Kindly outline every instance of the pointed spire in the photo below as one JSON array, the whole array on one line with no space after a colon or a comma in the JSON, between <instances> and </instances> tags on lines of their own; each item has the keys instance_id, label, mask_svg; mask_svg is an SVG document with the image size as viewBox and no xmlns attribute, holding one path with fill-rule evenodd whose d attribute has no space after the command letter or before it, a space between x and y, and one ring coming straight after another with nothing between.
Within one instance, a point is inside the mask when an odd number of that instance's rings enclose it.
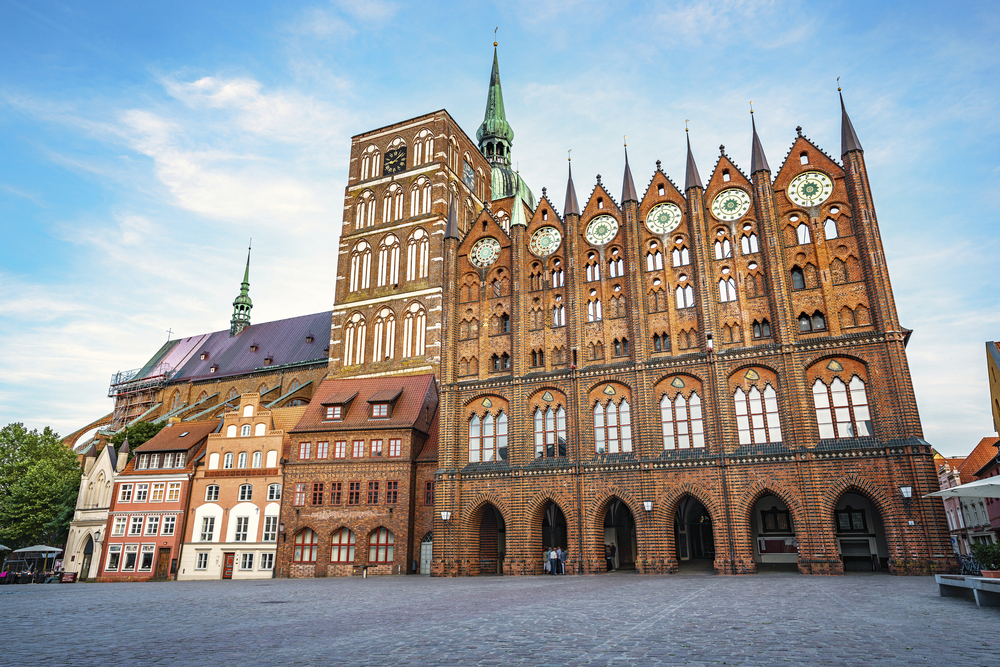
<instances>
[{"instance_id":1,"label":"pointed spire","mask_svg":"<svg viewBox=\"0 0 1000 667\"><path fill-rule=\"evenodd\" d=\"M687 159L685 185L685 191L693 187L698 187L703 189L703 185L692 153L689 132L685 127L687 142Z\"/></svg>"},{"instance_id":2,"label":"pointed spire","mask_svg":"<svg viewBox=\"0 0 1000 667\"><path fill-rule=\"evenodd\" d=\"M122 445L118 451L118 456L125 456L127 457L130 451L130 448L127 436L124 440Z\"/></svg>"},{"instance_id":3,"label":"pointed spire","mask_svg":"<svg viewBox=\"0 0 1000 667\"><path fill-rule=\"evenodd\" d=\"M505 115L496 48L496 43L494 43L494 58L488 91L486 108L483 121L478 129L476 134L480 150L490 163L497 163L510 166L510 148L514 135L513 131L506 119Z\"/></svg>"},{"instance_id":4,"label":"pointed spire","mask_svg":"<svg viewBox=\"0 0 1000 667\"><path fill-rule=\"evenodd\" d=\"M838 93L840 100L842 111L842 156L852 151L863 151L862 147L845 108L841 89L838 85Z\"/></svg>"},{"instance_id":5,"label":"pointed spire","mask_svg":"<svg viewBox=\"0 0 1000 667\"><path fill-rule=\"evenodd\" d=\"M752 137L751 176L757 172L762 170L770 172L770 169L760 142L755 126L752 107L751 106Z\"/></svg>"},{"instance_id":6,"label":"pointed spire","mask_svg":"<svg viewBox=\"0 0 1000 667\"><path fill-rule=\"evenodd\" d=\"M621 200L623 205L627 201L638 201L638 198L629 165L627 151L627 142L625 145L625 166L623 180L623 191Z\"/></svg>"},{"instance_id":7,"label":"pointed spire","mask_svg":"<svg viewBox=\"0 0 1000 667\"><path fill-rule=\"evenodd\" d=\"M573 215L580 216L580 210L572 177L571 156L569 159L569 171L564 210L564 216Z\"/></svg>"},{"instance_id":8,"label":"pointed spire","mask_svg":"<svg viewBox=\"0 0 1000 667\"><path fill-rule=\"evenodd\" d=\"M454 204L454 195L450 199L446 228L445 233L445 238L459 238L459 234L457 226L457 217Z\"/></svg>"},{"instance_id":9,"label":"pointed spire","mask_svg":"<svg viewBox=\"0 0 1000 667\"><path fill-rule=\"evenodd\" d=\"M251 250L248 246L248 257L244 277L241 286L240 295L236 297L233 303L233 312L231 323L230 336L234 336L238 334L250 324L250 312L252 308L252 301L248 295L249 289L249 277L250 255Z\"/></svg>"},{"instance_id":10,"label":"pointed spire","mask_svg":"<svg viewBox=\"0 0 1000 667\"><path fill-rule=\"evenodd\" d=\"M527 227L527 222L520 192L520 188L515 189L514 198L512 205L510 228L512 232L514 227Z\"/></svg>"}]
</instances>

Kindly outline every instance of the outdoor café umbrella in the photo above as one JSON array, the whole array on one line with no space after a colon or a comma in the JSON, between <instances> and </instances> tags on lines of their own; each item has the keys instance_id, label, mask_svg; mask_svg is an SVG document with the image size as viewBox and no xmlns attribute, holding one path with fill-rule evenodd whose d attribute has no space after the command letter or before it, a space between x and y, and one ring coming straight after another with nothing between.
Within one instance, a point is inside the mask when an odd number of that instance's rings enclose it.
<instances>
[{"instance_id":1,"label":"outdoor caf\u00e9 umbrella","mask_svg":"<svg viewBox=\"0 0 1000 667\"><path fill-rule=\"evenodd\" d=\"M16 550L12 553L19 554L23 554L38 553L43 555L43 570L47 569L47 560L50 555L54 556L63 551L62 549L43 545L36 545Z\"/></svg>"},{"instance_id":2,"label":"outdoor caf\u00e9 umbrella","mask_svg":"<svg viewBox=\"0 0 1000 667\"><path fill-rule=\"evenodd\" d=\"M1000 498L1000 476L996 476L978 480L950 488L927 494L923 497L937 497L946 498L963 497L986 498Z\"/></svg>"}]
</instances>

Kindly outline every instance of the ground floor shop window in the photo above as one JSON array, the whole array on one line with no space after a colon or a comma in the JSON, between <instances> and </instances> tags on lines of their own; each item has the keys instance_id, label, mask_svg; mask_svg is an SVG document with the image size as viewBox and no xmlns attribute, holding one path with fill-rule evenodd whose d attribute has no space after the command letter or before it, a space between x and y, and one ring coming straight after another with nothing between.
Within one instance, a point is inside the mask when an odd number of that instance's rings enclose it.
<instances>
[{"instance_id":1,"label":"ground floor shop window","mask_svg":"<svg viewBox=\"0 0 1000 667\"><path fill-rule=\"evenodd\" d=\"M136 567L139 545L133 545L125 545L124 554L125 552L124 562L122 567L122 571L134 571Z\"/></svg>"},{"instance_id":2,"label":"ground floor shop window","mask_svg":"<svg viewBox=\"0 0 1000 667\"><path fill-rule=\"evenodd\" d=\"M106 564L105 570L113 572L118 571L120 563L122 550L122 545L110 545L109 547L108 560Z\"/></svg>"},{"instance_id":3,"label":"ground floor shop window","mask_svg":"<svg viewBox=\"0 0 1000 667\"><path fill-rule=\"evenodd\" d=\"M141 554L139 565L139 571L151 571L154 557L155 545L142 545Z\"/></svg>"}]
</instances>

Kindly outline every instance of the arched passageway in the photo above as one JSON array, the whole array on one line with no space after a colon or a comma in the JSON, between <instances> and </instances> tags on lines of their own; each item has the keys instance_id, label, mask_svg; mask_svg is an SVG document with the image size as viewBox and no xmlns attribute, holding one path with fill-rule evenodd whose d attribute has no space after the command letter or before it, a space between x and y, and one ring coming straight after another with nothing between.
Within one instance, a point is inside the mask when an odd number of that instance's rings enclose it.
<instances>
[{"instance_id":1,"label":"arched passageway","mask_svg":"<svg viewBox=\"0 0 1000 667\"><path fill-rule=\"evenodd\" d=\"M757 500L752 509L750 519L751 532L753 539L753 555L758 572L779 571L798 571L798 545L795 526L789 508L777 495L767 494Z\"/></svg>"},{"instance_id":2,"label":"arched passageway","mask_svg":"<svg viewBox=\"0 0 1000 667\"><path fill-rule=\"evenodd\" d=\"M866 496L849 490L841 496L837 503L833 517L837 543L846 575L855 572L889 572L888 563L889 554L881 515L876 506Z\"/></svg>"},{"instance_id":3,"label":"arched passageway","mask_svg":"<svg viewBox=\"0 0 1000 667\"><path fill-rule=\"evenodd\" d=\"M714 571L715 547L713 524L711 516L702 503L692 496L686 496L679 501L675 521L675 537L676 555L680 571Z\"/></svg>"},{"instance_id":4,"label":"arched passageway","mask_svg":"<svg viewBox=\"0 0 1000 667\"><path fill-rule=\"evenodd\" d=\"M493 505L488 504L483 510L479 528L479 574L502 574L506 547L506 528L503 516Z\"/></svg>"},{"instance_id":5,"label":"arched passageway","mask_svg":"<svg viewBox=\"0 0 1000 667\"><path fill-rule=\"evenodd\" d=\"M612 569L619 570L634 570L637 548L636 528L633 515L627 504L617 498L613 498L609 504L605 516L603 526L603 542L606 559L610 554Z\"/></svg>"},{"instance_id":6,"label":"arched passageway","mask_svg":"<svg viewBox=\"0 0 1000 667\"><path fill-rule=\"evenodd\" d=\"M94 550L94 543L92 535L88 535L88 538L83 550L81 565L79 570L78 579L81 581L88 579L92 562Z\"/></svg>"},{"instance_id":7,"label":"arched passageway","mask_svg":"<svg viewBox=\"0 0 1000 667\"><path fill-rule=\"evenodd\" d=\"M546 549L554 547L565 549L568 547L567 536L567 526L565 516L558 504L550 501L546 504L542 519L542 542L541 546Z\"/></svg>"}]
</instances>

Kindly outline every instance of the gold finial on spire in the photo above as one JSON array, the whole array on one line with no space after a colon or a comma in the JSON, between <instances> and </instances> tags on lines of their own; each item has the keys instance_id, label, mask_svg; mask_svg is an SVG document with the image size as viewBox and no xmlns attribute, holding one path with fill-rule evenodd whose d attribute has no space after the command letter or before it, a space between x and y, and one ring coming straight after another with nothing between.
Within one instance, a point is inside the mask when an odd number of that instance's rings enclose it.
<instances>
[{"instance_id":1,"label":"gold finial on spire","mask_svg":"<svg viewBox=\"0 0 1000 667\"><path fill-rule=\"evenodd\" d=\"M496 34L498 30L498 25L495 29L495 36L494 47L496 47L498 46L498 42L496 40Z\"/></svg>"},{"instance_id":2,"label":"gold finial on spire","mask_svg":"<svg viewBox=\"0 0 1000 667\"><path fill-rule=\"evenodd\" d=\"M753 114L754 112L752 106L752 101L750 101L750 113Z\"/></svg>"},{"instance_id":3,"label":"gold finial on spire","mask_svg":"<svg viewBox=\"0 0 1000 667\"><path fill-rule=\"evenodd\" d=\"M568 149L568 161L572 162L571 161L571 155L572 149Z\"/></svg>"},{"instance_id":4,"label":"gold finial on spire","mask_svg":"<svg viewBox=\"0 0 1000 667\"><path fill-rule=\"evenodd\" d=\"M837 79L838 87L838 92L842 92L840 91L842 90L839 84L840 77L838 75Z\"/></svg>"},{"instance_id":5,"label":"gold finial on spire","mask_svg":"<svg viewBox=\"0 0 1000 667\"><path fill-rule=\"evenodd\" d=\"M627 135L623 135L623 143L626 148L627 146Z\"/></svg>"},{"instance_id":6,"label":"gold finial on spire","mask_svg":"<svg viewBox=\"0 0 1000 667\"><path fill-rule=\"evenodd\" d=\"M689 119L685 119L685 131L688 132L689 132L688 124L690 121Z\"/></svg>"}]
</instances>

